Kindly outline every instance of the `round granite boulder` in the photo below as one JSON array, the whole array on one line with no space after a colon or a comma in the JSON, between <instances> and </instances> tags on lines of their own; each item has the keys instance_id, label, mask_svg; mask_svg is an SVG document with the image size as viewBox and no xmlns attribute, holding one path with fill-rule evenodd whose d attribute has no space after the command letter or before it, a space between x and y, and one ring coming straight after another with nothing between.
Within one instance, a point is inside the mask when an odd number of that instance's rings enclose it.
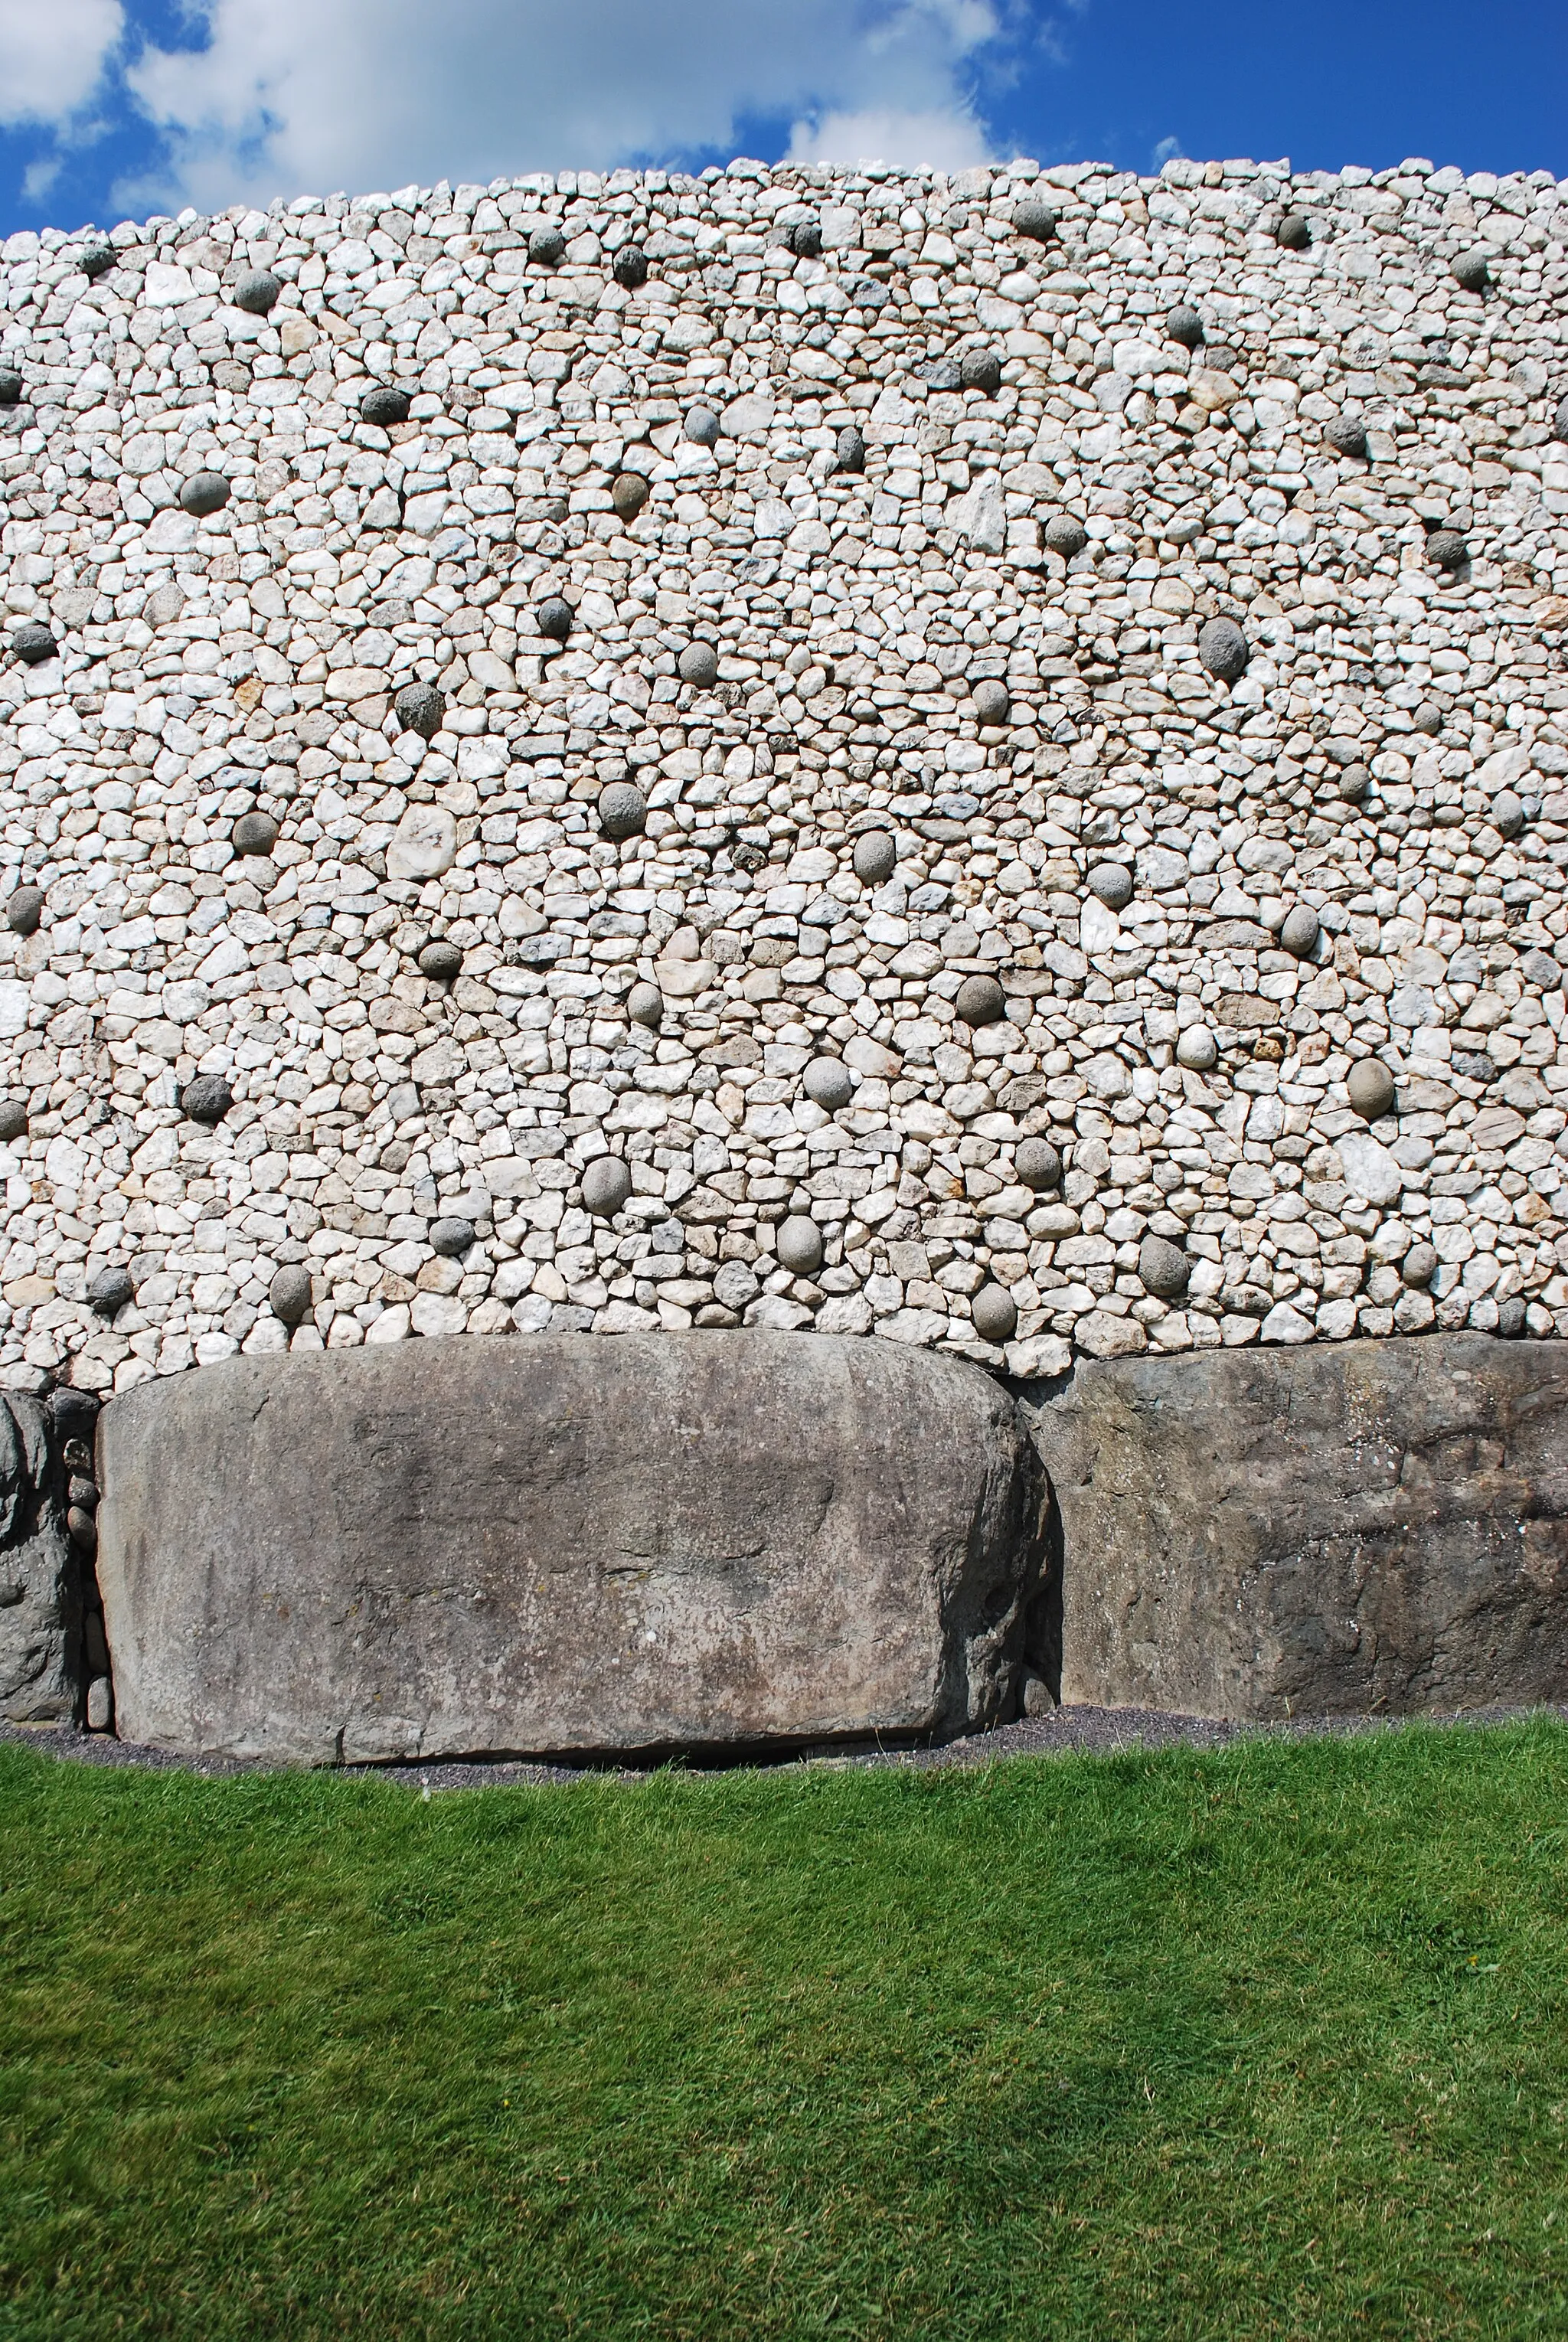
<instances>
[{"instance_id":1,"label":"round granite boulder","mask_svg":"<svg viewBox=\"0 0 1568 2342\"><path fill-rule=\"evenodd\" d=\"M538 605L535 613L535 619L540 634L549 640L564 643L573 630L574 614L572 605L561 596L549 596Z\"/></svg>"},{"instance_id":2,"label":"round granite boulder","mask_svg":"<svg viewBox=\"0 0 1568 2342\"><path fill-rule=\"evenodd\" d=\"M25 387L22 376L13 369L0 369L0 408L15 407L22 402Z\"/></svg>"},{"instance_id":3,"label":"round granite boulder","mask_svg":"<svg viewBox=\"0 0 1568 2342\"><path fill-rule=\"evenodd\" d=\"M802 1085L808 1098L829 1113L838 1111L848 1104L853 1095L853 1083L849 1068L837 1057L819 1057L810 1062L804 1069Z\"/></svg>"},{"instance_id":4,"label":"round granite boulder","mask_svg":"<svg viewBox=\"0 0 1568 2342\"><path fill-rule=\"evenodd\" d=\"M1167 314L1164 322L1166 334L1172 339L1191 350L1199 347L1205 339L1204 324L1201 314L1191 305L1181 305L1172 308Z\"/></svg>"},{"instance_id":5,"label":"round granite boulder","mask_svg":"<svg viewBox=\"0 0 1568 2342\"><path fill-rule=\"evenodd\" d=\"M972 696L977 717L984 726L999 726L1007 724L1011 708L1011 696L1006 685L998 679L987 678L975 683Z\"/></svg>"},{"instance_id":6,"label":"round granite boulder","mask_svg":"<svg viewBox=\"0 0 1568 2342\"><path fill-rule=\"evenodd\" d=\"M435 938L427 942L419 951L416 964L428 980L444 984L453 982L461 971L463 964L463 952L457 945L444 938Z\"/></svg>"},{"instance_id":7,"label":"round granite boulder","mask_svg":"<svg viewBox=\"0 0 1568 2342\"><path fill-rule=\"evenodd\" d=\"M1433 563L1441 568L1452 571L1462 567L1470 558L1467 540L1462 533L1452 528L1441 527L1431 532L1426 540L1426 551Z\"/></svg>"},{"instance_id":8,"label":"round granite boulder","mask_svg":"<svg viewBox=\"0 0 1568 2342\"><path fill-rule=\"evenodd\" d=\"M632 1194L632 1176L629 1167L622 1158L612 1155L595 1157L585 1168L582 1181L583 1206L594 1216L611 1220L624 1206Z\"/></svg>"},{"instance_id":9,"label":"round granite boulder","mask_svg":"<svg viewBox=\"0 0 1568 2342\"><path fill-rule=\"evenodd\" d=\"M410 394L400 388L388 385L377 385L366 392L360 400L359 410L362 422L384 429L402 425L408 420L412 401Z\"/></svg>"},{"instance_id":10,"label":"round granite boulder","mask_svg":"<svg viewBox=\"0 0 1568 2342\"><path fill-rule=\"evenodd\" d=\"M211 1127L221 1122L234 1103L233 1091L225 1078L217 1075L198 1075L185 1085L179 1098L180 1109L186 1118L199 1125Z\"/></svg>"},{"instance_id":11,"label":"round granite boulder","mask_svg":"<svg viewBox=\"0 0 1568 2342\"><path fill-rule=\"evenodd\" d=\"M798 257L815 258L820 256L823 247L823 234L820 223L814 217L794 223L787 231L788 246Z\"/></svg>"},{"instance_id":12,"label":"round granite boulder","mask_svg":"<svg viewBox=\"0 0 1568 2342\"><path fill-rule=\"evenodd\" d=\"M112 271L116 264L118 255L112 245L100 243L86 247L76 255L76 266L90 281L96 282Z\"/></svg>"},{"instance_id":13,"label":"round granite boulder","mask_svg":"<svg viewBox=\"0 0 1568 2342\"><path fill-rule=\"evenodd\" d=\"M1105 862L1095 866L1088 874L1087 883L1090 890L1109 910L1119 913L1131 900L1134 890L1134 873L1124 865L1114 862Z\"/></svg>"},{"instance_id":14,"label":"round granite boulder","mask_svg":"<svg viewBox=\"0 0 1568 2342\"><path fill-rule=\"evenodd\" d=\"M1058 215L1047 202L1036 197L1022 199L1014 207L1012 224L1015 234L1033 241L1043 244L1051 242L1056 235Z\"/></svg>"},{"instance_id":15,"label":"round granite boulder","mask_svg":"<svg viewBox=\"0 0 1568 2342\"><path fill-rule=\"evenodd\" d=\"M954 1000L954 1011L958 1017L973 1028L999 1022L1005 1015L1005 996L998 979L987 975L973 975L964 978Z\"/></svg>"},{"instance_id":16,"label":"round granite boulder","mask_svg":"<svg viewBox=\"0 0 1568 2342\"><path fill-rule=\"evenodd\" d=\"M124 1266L105 1266L96 1274L89 1284L87 1295L89 1305L95 1313L105 1318L112 1318L134 1298L135 1287L131 1276Z\"/></svg>"},{"instance_id":17,"label":"round granite boulder","mask_svg":"<svg viewBox=\"0 0 1568 2342\"><path fill-rule=\"evenodd\" d=\"M0 1099L0 1142L11 1142L25 1135L28 1128L27 1108L21 1101L13 1099Z\"/></svg>"},{"instance_id":18,"label":"round granite boulder","mask_svg":"<svg viewBox=\"0 0 1568 2342\"><path fill-rule=\"evenodd\" d=\"M845 425L838 432L834 451L834 464L837 473L858 475L864 471L866 457L866 445L864 435L856 425Z\"/></svg>"},{"instance_id":19,"label":"round granite boulder","mask_svg":"<svg viewBox=\"0 0 1568 2342\"><path fill-rule=\"evenodd\" d=\"M24 664L30 666L40 665L57 656L58 645L49 626L40 622L29 622L17 629L12 636L11 647L16 657Z\"/></svg>"},{"instance_id":20,"label":"round granite boulder","mask_svg":"<svg viewBox=\"0 0 1568 2342\"><path fill-rule=\"evenodd\" d=\"M685 438L693 444L712 449L721 435L720 418L709 408L699 404L688 410L684 424Z\"/></svg>"},{"instance_id":21,"label":"round granite boulder","mask_svg":"<svg viewBox=\"0 0 1568 2342\"><path fill-rule=\"evenodd\" d=\"M560 225L547 223L534 228L528 236L527 252L529 261L538 265L554 268L565 257L566 239Z\"/></svg>"},{"instance_id":22,"label":"round granite boulder","mask_svg":"<svg viewBox=\"0 0 1568 2342\"><path fill-rule=\"evenodd\" d=\"M234 305L249 314L265 316L276 304L284 290L282 279L268 269L244 271L235 285L231 296Z\"/></svg>"},{"instance_id":23,"label":"round granite boulder","mask_svg":"<svg viewBox=\"0 0 1568 2342\"><path fill-rule=\"evenodd\" d=\"M404 686L398 694L394 705L396 717L403 730L412 732L428 741L441 727L446 705L444 696L434 684L415 682Z\"/></svg>"},{"instance_id":24,"label":"round granite boulder","mask_svg":"<svg viewBox=\"0 0 1568 2342\"><path fill-rule=\"evenodd\" d=\"M1298 959L1309 959L1316 950L1322 930L1318 915L1308 904L1297 903L1288 911L1279 930L1279 941L1282 948Z\"/></svg>"},{"instance_id":25,"label":"round granite boulder","mask_svg":"<svg viewBox=\"0 0 1568 2342\"><path fill-rule=\"evenodd\" d=\"M1230 684L1238 681L1244 673L1248 663L1249 648L1246 637L1238 625L1228 617L1217 616L1207 621L1200 630L1198 640L1199 657L1204 668L1218 680Z\"/></svg>"},{"instance_id":26,"label":"round granite boulder","mask_svg":"<svg viewBox=\"0 0 1568 2342\"><path fill-rule=\"evenodd\" d=\"M1433 1246L1423 1239L1411 1246L1401 1263L1401 1277L1405 1286L1412 1289L1422 1289L1428 1286L1438 1266L1439 1257Z\"/></svg>"},{"instance_id":27,"label":"round granite boulder","mask_svg":"<svg viewBox=\"0 0 1568 2342\"><path fill-rule=\"evenodd\" d=\"M432 1226L429 1234L430 1247L441 1257L457 1259L471 1249L475 1241L475 1229L470 1221L459 1216L445 1216L436 1219Z\"/></svg>"},{"instance_id":28,"label":"round granite boulder","mask_svg":"<svg viewBox=\"0 0 1568 2342\"><path fill-rule=\"evenodd\" d=\"M1358 804L1363 803L1371 790L1372 777L1368 766L1360 761L1345 766L1341 773L1337 786L1338 797L1344 803Z\"/></svg>"},{"instance_id":29,"label":"round granite boulder","mask_svg":"<svg viewBox=\"0 0 1568 2342\"><path fill-rule=\"evenodd\" d=\"M713 645L700 640L689 644L680 652L677 662L680 679L696 687L707 687L716 681L718 674L718 652Z\"/></svg>"},{"instance_id":30,"label":"round granite boulder","mask_svg":"<svg viewBox=\"0 0 1568 2342\"><path fill-rule=\"evenodd\" d=\"M993 1282L982 1286L973 1296L970 1306L972 1323L979 1339L1002 1345L1012 1339L1016 1330L1017 1308L1004 1286Z\"/></svg>"},{"instance_id":31,"label":"round granite boulder","mask_svg":"<svg viewBox=\"0 0 1568 2342\"><path fill-rule=\"evenodd\" d=\"M1174 1299L1185 1291L1192 1270L1188 1255L1178 1246L1159 1235L1150 1234L1143 1237L1138 1255L1138 1275L1147 1293L1159 1299Z\"/></svg>"},{"instance_id":32,"label":"round granite boulder","mask_svg":"<svg viewBox=\"0 0 1568 2342\"><path fill-rule=\"evenodd\" d=\"M1061 514L1054 516L1046 523L1043 535L1046 549L1069 561L1082 554L1089 542L1087 531L1082 521L1073 515Z\"/></svg>"},{"instance_id":33,"label":"round granite boulder","mask_svg":"<svg viewBox=\"0 0 1568 2342\"><path fill-rule=\"evenodd\" d=\"M223 509L229 502L231 492L230 483L222 474L204 469L193 475L185 481L180 491L180 503L185 513L197 517L209 516Z\"/></svg>"},{"instance_id":34,"label":"round granite boulder","mask_svg":"<svg viewBox=\"0 0 1568 2342\"><path fill-rule=\"evenodd\" d=\"M636 245L624 245L614 255L612 271L615 282L624 289L634 290L645 285L649 275L649 265L644 251Z\"/></svg>"},{"instance_id":35,"label":"round granite boulder","mask_svg":"<svg viewBox=\"0 0 1568 2342\"><path fill-rule=\"evenodd\" d=\"M625 524L634 520L648 503L651 494L651 485L645 475L636 471L624 471L615 478L611 490L612 505L618 517Z\"/></svg>"},{"instance_id":36,"label":"round granite boulder","mask_svg":"<svg viewBox=\"0 0 1568 2342\"><path fill-rule=\"evenodd\" d=\"M664 1011L664 996L658 986L646 980L634 983L627 996L627 1013L631 1021L648 1030L656 1030L662 1023Z\"/></svg>"},{"instance_id":37,"label":"round granite boulder","mask_svg":"<svg viewBox=\"0 0 1568 2342\"><path fill-rule=\"evenodd\" d=\"M311 1313L314 1299L312 1280L309 1270L302 1264L290 1264L280 1267L272 1278L268 1292L269 1305L275 1316L286 1326L297 1326Z\"/></svg>"},{"instance_id":38,"label":"round granite boulder","mask_svg":"<svg viewBox=\"0 0 1568 2342\"><path fill-rule=\"evenodd\" d=\"M1346 1085L1348 1099L1353 1109L1369 1122L1380 1119L1393 1109L1396 1096L1394 1079L1386 1066L1374 1056L1367 1056L1357 1060L1351 1067Z\"/></svg>"},{"instance_id":39,"label":"round granite boulder","mask_svg":"<svg viewBox=\"0 0 1568 2342\"><path fill-rule=\"evenodd\" d=\"M877 886L885 882L892 875L896 865L897 854L895 838L888 831L872 829L863 832L854 841L852 860L854 875L865 885Z\"/></svg>"},{"instance_id":40,"label":"round granite boulder","mask_svg":"<svg viewBox=\"0 0 1568 2342\"><path fill-rule=\"evenodd\" d=\"M1472 250L1456 257L1451 266L1451 273L1454 282L1463 289L1476 294L1484 293L1490 281L1489 259L1486 253L1480 250Z\"/></svg>"},{"instance_id":41,"label":"round granite boulder","mask_svg":"<svg viewBox=\"0 0 1568 2342\"><path fill-rule=\"evenodd\" d=\"M1019 1182L1034 1193L1051 1193L1060 1186L1063 1174L1062 1158L1056 1147L1044 1138L1031 1136L1019 1142L1014 1150L1014 1170Z\"/></svg>"},{"instance_id":42,"label":"round granite boulder","mask_svg":"<svg viewBox=\"0 0 1568 2342\"><path fill-rule=\"evenodd\" d=\"M781 1266L798 1276L812 1276L821 1266L824 1256L824 1243L821 1231L814 1218L808 1214L794 1212L778 1224L775 1237L776 1256Z\"/></svg>"},{"instance_id":43,"label":"round granite boulder","mask_svg":"<svg viewBox=\"0 0 1568 2342\"><path fill-rule=\"evenodd\" d=\"M961 387L977 391L988 396L993 395L1000 389L1003 376L1003 363L999 355L991 349L977 349L965 352L960 360Z\"/></svg>"},{"instance_id":44,"label":"round granite boulder","mask_svg":"<svg viewBox=\"0 0 1568 2342\"><path fill-rule=\"evenodd\" d=\"M1512 840L1522 833L1527 818L1524 803L1514 791L1505 788L1498 792L1491 803L1491 824L1504 839Z\"/></svg>"},{"instance_id":45,"label":"round granite boulder","mask_svg":"<svg viewBox=\"0 0 1568 2342\"><path fill-rule=\"evenodd\" d=\"M1276 245L1286 250L1298 251L1307 249L1312 244L1311 226L1305 215L1299 213L1288 213L1281 218L1274 230Z\"/></svg>"},{"instance_id":46,"label":"round granite boulder","mask_svg":"<svg viewBox=\"0 0 1568 2342\"><path fill-rule=\"evenodd\" d=\"M619 841L642 834L645 825L648 808L646 799L642 790L631 782L614 782L605 786L600 792L597 806L602 832L608 838Z\"/></svg>"},{"instance_id":47,"label":"round granite boulder","mask_svg":"<svg viewBox=\"0 0 1568 2342\"><path fill-rule=\"evenodd\" d=\"M272 816L259 810L253 810L239 816L234 824L231 833L231 842L236 854L243 856L265 856L270 855L280 833L279 824Z\"/></svg>"},{"instance_id":48,"label":"round granite boulder","mask_svg":"<svg viewBox=\"0 0 1568 2342\"><path fill-rule=\"evenodd\" d=\"M1179 1035L1175 1050L1177 1063L1186 1070L1201 1073L1212 1071L1218 1062L1218 1047L1213 1033L1200 1023L1184 1027Z\"/></svg>"},{"instance_id":49,"label":"round granite boulder","mask_svg":"<svg viewBox=\"0 0 1568 2342\"><path fill-rule=\"evenodd\" d=\"M1326 444L1342 456L1353 459L1365 459L1370 452L1365 425L1358 418L1342 415L1325 424L1323 435Z\"/></svg>"},{"instance_id":50,"label":"round granite boulder","mask_svg":"<svg viewBox=\"0 0 1568 2342\"><path fill-rule=\"evenodd\" d=\"M1568 397L1560 402L1555 410L1553 422L1553 437L1559 442L1568 442ZM14 403L0 399L0 404Z\"/></svg>"},{"instance_id":51,"label":"round granite boulder","mask_svg":"<svg viewBox=\"0 0 1568 2342\"><path fill-rule=\"evenodd\" d=\"M44 891L35 886L24 886L14 891L6 904L6 923L11 932L22 936L31 936L41 926L45 902Z\"/></svg>"}]
</instances>

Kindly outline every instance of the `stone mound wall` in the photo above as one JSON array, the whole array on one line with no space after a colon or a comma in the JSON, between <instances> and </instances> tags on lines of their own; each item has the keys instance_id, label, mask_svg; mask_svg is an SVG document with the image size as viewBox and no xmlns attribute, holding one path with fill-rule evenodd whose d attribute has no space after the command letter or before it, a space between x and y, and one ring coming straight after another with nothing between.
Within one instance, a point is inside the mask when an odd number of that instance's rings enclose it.
<instances>
[{"instance_id":1,"label":"stone mound wall","mask_svg":"<svg viewBox=\"0 0 1568 2342\"><path fill-rule=\"evenodd\" d=\"M901 176L789 171L532 178L9 240L0 272L0 577L12 649L0 670L0 884L11 903L0 979L0 1382L115 1389L231 1354L453 1333L734 1326L882 1334L1039 1376L1090 1356L1452 1328L1568 1333L1562 1170L1568 756L1564 192L1549 179L1173 163L1156 182L1092 166Z\"/></svg>"}]
</instances>

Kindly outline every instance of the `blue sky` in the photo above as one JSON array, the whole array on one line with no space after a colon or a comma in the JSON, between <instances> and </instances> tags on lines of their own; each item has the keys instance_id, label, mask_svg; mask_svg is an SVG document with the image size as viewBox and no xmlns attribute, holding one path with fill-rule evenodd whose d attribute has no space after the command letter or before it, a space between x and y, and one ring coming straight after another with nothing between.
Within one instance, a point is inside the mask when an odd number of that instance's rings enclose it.
<instances>
[{"instance_id":1,"label":"blue sky","mask_svg":"<svg viewBox=\"0 0 1568 2342\"><path fill-rule=\"evenodd\" d=\"M1148 173L1167 155L1290 157L1297 168L1391 165L1413 155L1470 169L1568 171L1568 9L1558 0L1496 0L1484 11L1450 0L1317 0L1313 6L1186 9L1169 0L0 0L0 228L110 225L127 215L437 179L481 181L530 169L657 161L695 168L738 155L957 166L1024 153L1045 162L1101 158Z\"/></svg>"}]
</instances>

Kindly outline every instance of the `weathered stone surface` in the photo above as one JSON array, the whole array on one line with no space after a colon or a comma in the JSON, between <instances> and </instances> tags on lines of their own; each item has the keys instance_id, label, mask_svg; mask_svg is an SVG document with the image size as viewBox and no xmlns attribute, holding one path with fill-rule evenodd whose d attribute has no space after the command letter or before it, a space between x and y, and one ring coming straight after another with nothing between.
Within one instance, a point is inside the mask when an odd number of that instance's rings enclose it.
<instances>
[{"instance_id":1,"label":"weathered stone surface","mask_svg":"<svg viewBox=\"0 0 1568 2342\"><path fill-rule=\"evenodd\" d=\"M38 1400L9 1392L0 1398L0 1716L11 1723L48 1723L74 1714L80 1620L76 1570L67 1540L44 1406Z\"/></svg>"},{"instance_id":2,"label":"weathered stone surface","mask_svg":"<svg viewBox=\"0 0 1568 2342\"><path fill-rule=\"evenodd\" d=\"M705 641L694 641L683 649L678 657L678 671L682 680L701 687L705 687L716 681L718 671L718 656L714 646Z\"/></svg>"},{"instance_id":3,"label":"weathered stone surface","mask_svg":"<svg viewBox=\"0 0 1568 2342\"><path fill-rule=\"evenodd\" d=\"M1406 1713L1568 1697L1568 1345L1461 1336L1079 1364L1066 1390L1039 1406L1035 1436L1051 1475L1063 1526L1063 1697L1260 1718L1303 1714Z\"/></svg>"},{"instance_id":4,"label":"weathered stone surface","mask_svg":"<svg viewBox=\"0 0 1568 2342\"><path fill-rule=\"evenodd\" d=\"M236 1361L131 1392L108 1409L100 1437L100 1574L121 1736L155 1746L324 1763L458 1754L713 1746L864 1735L949 1736L1011 1715L1044 1555L1043 1480L1009 1396L979 1371L898 1345L747 1334L455 1342Z\"/></svg>"},{"instance_id":5,"label":"weathered stone surface","mask_svg":"<svg viewBox=\"0 0 1568 2342\"><path fill-rule=\"evenodd\" d=\"M855 841L853 855L853 866L855 874L864 885L880 885L892 876L896 863L896 841L890 832L874 829L864 832Z\"/></svg>"}]
</instances>

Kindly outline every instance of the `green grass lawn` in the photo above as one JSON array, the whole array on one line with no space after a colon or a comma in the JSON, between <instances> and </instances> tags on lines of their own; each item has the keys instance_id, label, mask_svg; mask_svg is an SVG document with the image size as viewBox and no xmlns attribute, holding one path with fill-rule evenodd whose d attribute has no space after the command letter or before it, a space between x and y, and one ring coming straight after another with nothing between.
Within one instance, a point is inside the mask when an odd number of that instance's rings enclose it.
<instances>
[{"instance_id":1,"label":"green grass lawn","mask_svg":"<svg viewBox=\"0 0 1568 2342\"><path fill-rule=\"evenodd\" d=\"M1434 1731L919 1773L803 1770L418 1797L377 1780L277 1775L225 1781L92 1769L0 1748L0 2336L38 2336L682 2337L1114 2337L1563 2335L1568 2328L1568 1729L1542 1721L1507 1729Z\"/></svg>"}]
</instances>

